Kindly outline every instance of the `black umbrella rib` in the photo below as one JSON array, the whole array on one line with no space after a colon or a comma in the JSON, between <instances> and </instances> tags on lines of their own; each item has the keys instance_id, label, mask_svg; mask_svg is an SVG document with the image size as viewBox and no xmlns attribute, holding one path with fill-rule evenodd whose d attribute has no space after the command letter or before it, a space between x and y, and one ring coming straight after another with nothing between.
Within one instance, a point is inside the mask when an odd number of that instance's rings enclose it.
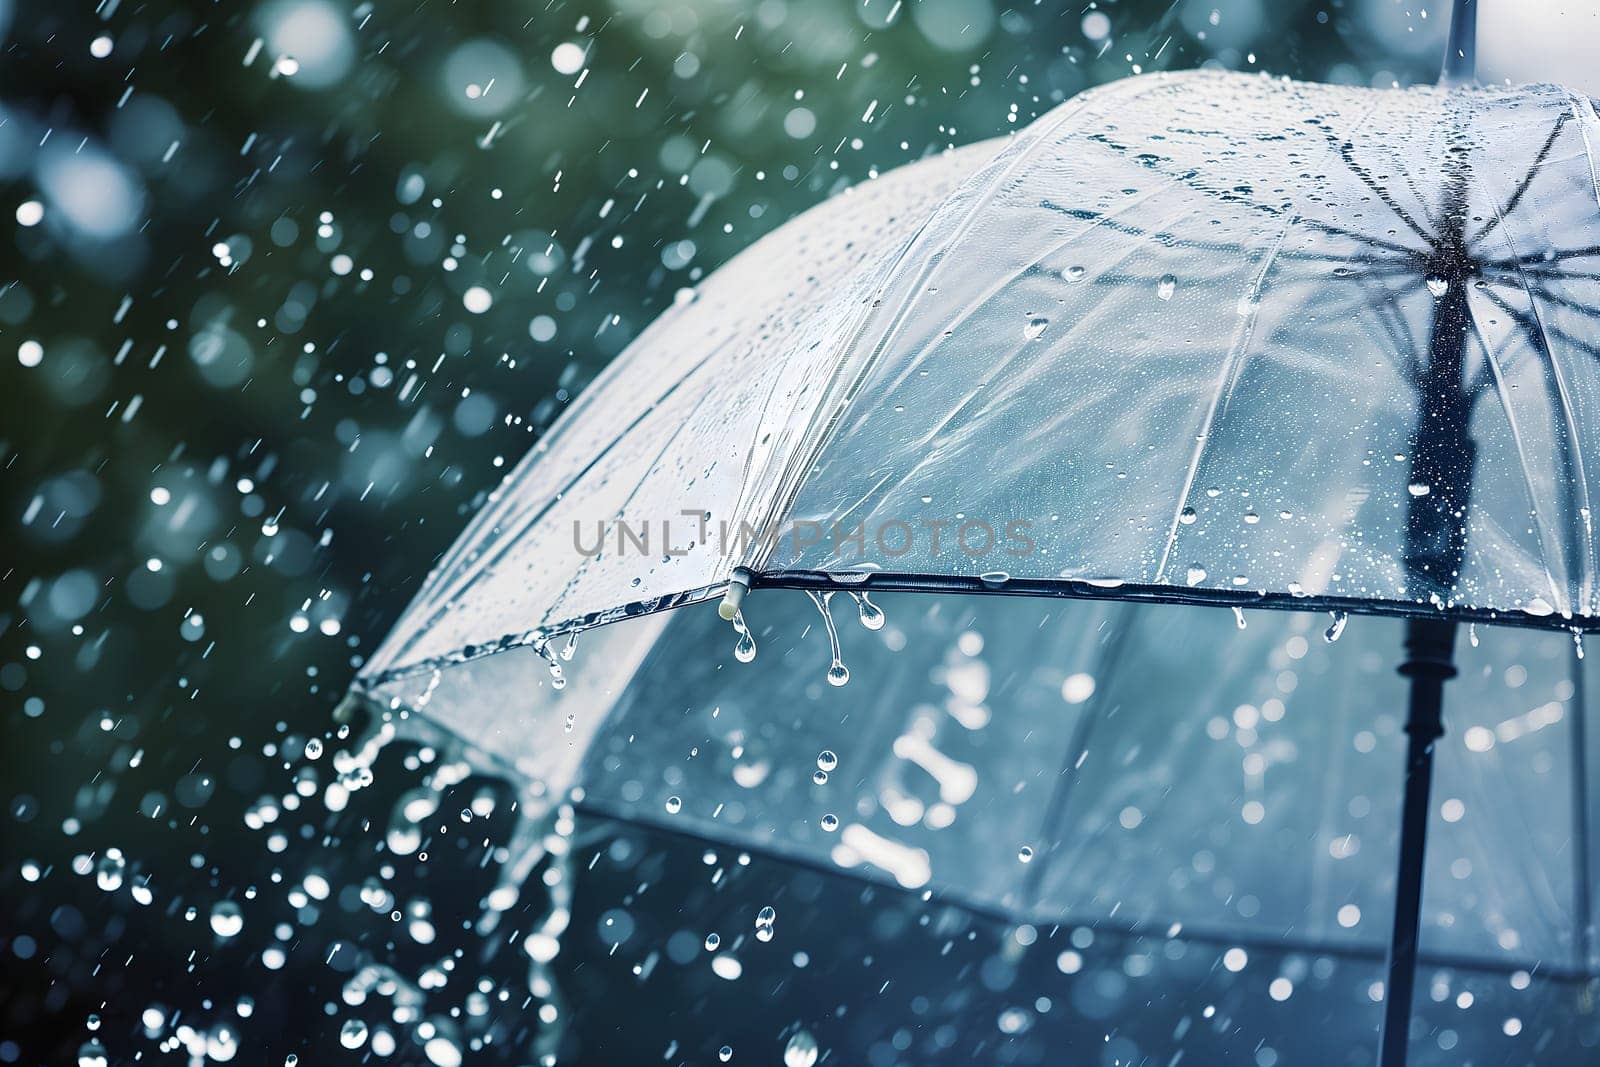
<instances>
[{"instance_id":1,"label":"black umbrella rib","mask_svg":"<svg viewBox=\"0 0 1600 1067\"><path fill-rule=\"evenodd\" d=\"M1519 205L1529 191L1570 117L1569 111L1559 114L1547 138L1529 166L1528 171L1502 209L1480 229L1478 233L1470 239L1469 245L1475 245L1494 232Z\"/></svg>"},{"instance_id":2,"label":"black umbrella rib","mask_svg":"<svg viewBox=\"0 0 1600 1067\"><path fill-rule=\"evenodd\" d=\"M1497 294L1489 290L1486 294L1488 299L1513 319L1529 336L1533 345L1544 353L1546 358L1553 359L1549 344L1551 337L1594 358L1600 358L1600 344L1582 340L1562 329L1545 323L1543 319L1514 307ZM1550 301L1575 310L1588 311L1581 305L1555 298Z\"/></svg>"},{"instance_id":3,"label":"black umbrella rib","mask_svg":"<svg viewBox=\"0 0 1600 1067\"><path fill-rule=\"evenodd\" d=\"M1426 244L1431 247L1437 243L1437 238L1417 223L1415 219L1400 205L1391 196L1388 191L1373 178L1366 168L1354 159L1354 143L1347 140L1338 146L1337 151L1349 170L1365 185L1410 229Z\"/></svg>"},{"instance_id":4,"label":"black umbrella rib","mask_svg":"<svg viewBox=\"0 0 1600 1067\"><path fill-rule=\"evenodd\" d=\"M1184 239L1165 231L1150 231L1131 224L1119 222L1101 212L1083 208L1069 208L1049 200L1042 200L1039 205L1079 221L1092 222L1125 236L1152 240L1164 246L1238 254L1243 246L1225 242ZM1346 238L1401 257L1414 265L1426 260L1427 253L1364 235L1312 219L1301 217L1296 222L1330 236ZM1279 258L1300 262L1318 262L1342 265L1350 263L1349 256L1300 250L1280 251ZM1394 263L1375 269L1364 267L1362 272L1381 276L1414 273L1416 266ZM1266 205L1254 205L1276 218L1281 218L1283 213Z\"/></svg>"}]
</instances>

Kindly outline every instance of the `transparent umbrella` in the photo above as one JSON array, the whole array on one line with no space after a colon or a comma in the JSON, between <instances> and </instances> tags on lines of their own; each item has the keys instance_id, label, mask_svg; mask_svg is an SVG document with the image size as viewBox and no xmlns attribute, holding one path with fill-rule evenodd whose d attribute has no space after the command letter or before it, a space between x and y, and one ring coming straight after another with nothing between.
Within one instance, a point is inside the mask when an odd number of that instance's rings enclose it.
<instances>
[{"instance_id":1,"label":"transparent umbrella","mask_svg":"<svg viewBox=\"0 0 1600 1067\"><path fill-rule=\"evenodd\" d=\"M1206 72L1134 78L1075 98L1000 147L976 147L889 176L792 224L716 275L639 340L501 487L364 671L360 692L390 713L417 708L471 738L532 687L527 661L542 657L559 685L559 635L720 596L746 659L757 636L740 611L751 588L1017 594L1107 603L1200 605L1323 611L1405 617L1383 627L1407 682L1407 750L1383 989L1385 1065L1404 1062L1417 954L1433 755L1460 622L1552 629L1572 660L1561 706L1582 710L1579 636L1599 618L1588 465L1600 380L1594 311L1600 291L1600 216L1592 146L1600 129L1591 101L1557 86L1470 86L1471 2L1458 3L1443 86L1384 92ZM1520 845L1566 867L1569 975L1593 973L1582 714L1564 715L1570 820L1560 842L1522 827ZM906 882L981 878L976 862L947 876L870 828L808 847L834 861L857 858ZM585 708L625 715L633 669L670 624L658 620L600 656L606 678L587 682ZM1093 678L1157 677L1181 641L1133 641ZM1020 888L965 887L1006 910L1037 907L1055 864L1038 863ZM1401 695L1351 672L1328 672L1329 699L1398 705ZM534 758L541 782L571 785L586 751L568 744ZM1190 725L1229 710L1191 685L1142 698L1187 704ZM1025 737L1069 744L1072 726L1029 722ZM1316 886L1277 889L1274 907L1309 908ZM1504 916L1536 906L1527 886L1492 900ZM940 840L994 839L987 824L971 818ZM858 728L875 729L877 683L868 680ZM1326 913L1287 926L1323 942ZM1114 849L1074 868L1108 878ZM1515 707L1499 705L1480 726L1495 736ZM682 648L672 663L690 680L699 674ZM1526 873L1496 852L1482 864ZM837 650L828 681L849 679Z\"/></svg>"}]
</instances>

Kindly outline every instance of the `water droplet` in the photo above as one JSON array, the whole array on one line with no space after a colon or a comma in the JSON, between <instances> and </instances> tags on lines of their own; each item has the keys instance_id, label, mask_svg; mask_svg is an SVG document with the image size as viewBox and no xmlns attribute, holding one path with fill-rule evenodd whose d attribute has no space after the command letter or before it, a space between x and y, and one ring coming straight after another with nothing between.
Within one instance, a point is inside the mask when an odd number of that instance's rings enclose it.
<instances>
[{"instance_id":1,"label":"water droplet","mask_svg":"<svg viewBox=\"0 0 1600 1067\"><path fill-rule=\"evenodd\" d=\"M843 663L839 637L829 606L833 593L819 594L808 589L807 594L822 615L829 644L832 662L827 673L827 681L831 686L840 687L849 682L849 670Z\"/></svg>"},{"instance_id":2,"label":"water droplet","mask_svg":"<svg viewBox=\"0 0 1600 1067\"><path fill-rule=\"evenodd\" d=\"M712 932L707 934L704 940L704 946L707 951L714 951L720 946L721 942L720 935L715 932Z\"/></svg>"},{"instance_id":3,"label":"water droplet","mask_svg":"<svg viewBox=\"0 0 1600 1067\"><path fill-rule=\"evenodd\" d=\"M1449 290L1449 281L1442 277L1431 275L1426 278L1425 283L1430 293L1436 298L1442 298Z\"/></svg>"},{"instance_id":4,"label":"water droplet","mask_svg":"<svg viewBox=\"0 0 1600 1067\"><path fill-rule=\"evenodd\" d=\"M1260 517L1258 513L1253 510L1248 510L1243 517L1245 523L1252 525L1259 523Z\"/></svg>"},{"instance_id":5,"label":"water droplet","mask_svg":"<svg viewBox=\"0 0 1600 1067\"><path fill-rule=\"evenodd\" d=\"M799 1030L791 1037L784 1049L783 1058L784 1067L814 1067L819 1058L819 1047L814 1037L807 1030Z\"/></svg>"},{"instance_id":6,"label":"water droplet","mask_svg":"<svg viewBox=\"0 0 1600 1067\"><path fill-rule=\"evenodd\" d=\"M1574 626L1572 633L1575 649L1576 658L1582 660L1585 654L1582 631Z\"/></svg>"},{"instance_id":7,"label":"water droplet","mask_svg":"<svg viewBox=\"0 0 1600 1067\"><path fill-rule=\"evenodd\" d=\"M1325 631L1324 635L1325 641L1331 644L1338 641L1345 629L1348 619L1348 613L1342 610L1331 612L1332 622Z\"/></svg>"},{"instance_id":8,"label":"water droplet","mask_svg":"<svg viewBox=\"0 0 1600 1067\"><path fill-rule=\"evenodd\" d=\"M1164 301L1170 301L1176 291L1177 280L1173 274L1166 274L1159 279L1157 290L1159 298Z\"/></svg>"},{"instance_id":9,"label":"water droplet","mask_svg":"<svg viewBox=\"0 0 1600 1067\"><path fill-rule=\"evenodd\" d=\"M665 810L670 814L676 814L681 810L682 804L681 798L677 796L670 796L665 803Z\"/></svg>"},{"instance_id":10,"label":"water droplet","mask_svg":"<svg viewBox=\"0 0 1600 1067\"><path fill-rule=\"evenodd\" d=\"M821 827L825 832L833 832L837 830L839 823L837 816L831 813L827 813L822 816L820 821Z\"/></svg>"},{"instance_id":11,"label":"water droplet","mask_svg":"<svg viewBox=\"0 0 1600 1067\"><path fill-rule=\"evenodd\" d=\"M1086 268L1080 265L1071 265L1063 273L1063 277L1066 281L1075 283L1080 281L1086 276Z\"/></svg>"},{"instance_id":12,"label":"water droplet","mask_svg":"<svg viewBox=\"0 0 1600 1067\"><path fill-rule=\"evenodd\" d=\"M304 747L304 755L307 760L315 761L323 755L324 749L324 742L319 738L314 737L307 740Z\"/></svg>"},{"instance_id":13,"label":"water droplet","mask_svg":"<svg viewBox=\"0 0 1600 1067\"><path fill-rule=\"evenodd\" d=\"M1179 520L1182 525L1193 525L1197 520L1197 512L1192 506L1185 506L1180 513Z\"/></svg>"},{"instance_id":14,"label":"water droplet","mask_svg":"<svg viewBox=\"0 0 1600 1067\"><path fill-rule=\"evenodd\" d=\"M1421 497L1429 495L1431 491L1431 487L1428 483L1414 482L1408 485L1408 491L1412 497Z\"/></svg>"},{"instance_id":15,"label":"water droplet","mask_svg":"<svg viewBox=\"0 0 1600 1067\"><path fill-rule=\"evenodd\" d=\"M731 1047L725 1045L719 1050L718 1055L719 1061L725 1063L731 1061L733 1055L733 1051Z\"/></svg>"},{"instance_id":16,"label":"water droplet","mask_svg":"<svg viewBox=\"0 0 1600 1067\"><path fill-rule=\"evenodd\" d=\"M1470 645L1475 648L1479 646L1479 637L1476 628L1475 622L1469 622L1468 631L1468 636Z\"/></svg>"},{"instance_id":17,"label":"water droplet","mask_svg":"<svg viewBox=\"0 0 1600 1067\"><path fill-rule=\"evenodd\" d=\"M232 938L242 931L244 924L243 917L237 904L231 901L225 900L217 903L212 909L209 921L210 927L217 936L223 938Z\"/></svg>"},{"instance_id":18,"label":"water droplet","mask_svg":"<svg viewBox=\"0 0 1600 1067\"><path fill-rule=\"evenodd\" d=\"M1045 330L1048 325L1049 320L1041 316L1036 316L1030 319L1024 330L1024 338L1030 340L1039 337Z\"/></svg>"},{"instance_id":19,"label":"water droplet","mask_svg":"<svg viewBox=\"0 0 1600 1067\"><path fill-rule=\"evenodd\" d=\"M1032 861L1034 854L1033 848L1027 846L1022 846L1017 853L1019 862L1026 864Z\"/></svg>"},{"instance_id":20,"label":"water droplet","mask_svg":"<svg viewBox=\"0 0 1600 1067\"><path fill-rule=\"evenodd\" d=\"M838 756L831 750L823 750L818 756L816 762L819 769L825 771L830 772L836 768L838 763Z\"/></svg>"},{"instance_id":21,"label":"water droplet","mask_svg":"<svg viewBox=\"0 0 1600 1067\"><path fill-rule=\"evenodd\" d=\"M813 772L812 779L815 785L825 785L829 779L828 773L823 770L819 769Z\"/></svg>"},{"instance_id":22,"label":"water droplet","mask_svg":"<svg viewBox=\"0 0 1600 1067\"><path fill-rule=\"evenodd\" d=\"M859 609L859 615L862 626L871 631L881 630L885 624L886 618L882 610L870 600L869 595L865 592L850 592Z\"/></svg>"},{"instance_id":23,"label":"water droplet","mask_svg":"<svg viewBox=\"0 0 1600 1067\"><path fill-rule=\"evenodd\" d=\"M1011 576L1008 572L1002 571L991 571L980 574L980 579L984 584L993 585L1003 585L1011 580Z\"/></svg>"},{"instance_id":24,"label":"water droplet","mask_svg":"<svg viewBox=\"0 0 1600 1067\"><path fill-rule=\"evenodd\" d=\"M753 661L757 651L756 644L742 615L742 611L736 611L731 624L738 635L734 650L735 657L739 662L746 663Z\"/></svg>"},{"instance_id":25,"label":"water droplet","mask_svg":"<svg viewBox=\"0 0 1600 1067\"><path fill-rule=\"evenodd\" d=\"M1197 563L1188 566L1186 576L1187 584L1192 587L1197 585L1204 581L1207 577L1208 573L1205 567Z\"/></svg>"},{"instance_id":26,"label":"water droplet","mask_svg":"<svg viewBox=\"0 0 1600 1067\"><path fill-rule=\"evenodd\" d=\"M571 661L575 654L578 637L578 631L574 630L568 634L568 639L560 654L560 658L564 661Z\"/></svg>"},{"instance_id":27,"label":"water droplet","mask_svg":"<svg viewBox=\"0 0 1600 1067\"><path fill-rule=\"evenodd\" d=\"M352 1018L344 1023L340 1031L340 1044L347 1049L355 1049L360 1047L366 1042L368 1030L364 1021Z\"/></svg>"},{"instance_id":28,"label":"water droplet","mask_svg":"<svg viewBox=\"0 0 1600 1067\"><path fill-rule=\"evenodd\" d=\"M550 674L552 688L558 690L563 689L566 684L565 674L558 656L551 651L548 641L540 636L532 641L532 647L539 656L545 660Z\"/></svg>"},{"instance_id":29,"label":"water droplet","mask_svg":"<svg viewBox=\"0 0 1600 1067\"><path fill-rule=\"evenodd\" d=\"M1238 629L1242 630L1246 628L1247 624L1242 608L1235 606L1232 609Z\"/></svg>"},{"instance_id":30,"label":"water droplet","mask_svg":"<svg viewBox=\"0 0 1600 1067\"><path fill-rule=\"evenodd\" d=\"M108 1067L109 1055L106 1049L96 1041L89 1041L79 1047L77 1061L78 1067Z\"/></svg>"}]
</instances>

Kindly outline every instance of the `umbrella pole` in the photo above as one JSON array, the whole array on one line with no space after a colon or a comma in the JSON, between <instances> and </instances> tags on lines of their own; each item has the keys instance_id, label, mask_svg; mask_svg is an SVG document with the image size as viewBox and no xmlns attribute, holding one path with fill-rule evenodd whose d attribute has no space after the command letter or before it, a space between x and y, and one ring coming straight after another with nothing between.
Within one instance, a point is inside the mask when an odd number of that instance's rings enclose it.
<instances>
[{"instance_id":1,"label":"umbrella pole","mask_svg":"<svg viewBox=\"0 0 1600 1067\"><path fill-rule=\"evenodd\" d=\"M1442 702L1444 682L1457 673L1453 660L1456 623L1439 618L1412 618L1407 622L1406 641L1407 659L1399 669L1411 682L1407 723L1408 746L1394 918L1387 959L1384 1000L1385 1008L1379 1067L1402 1067L1406 1063L1410 1018L1416 967L1434 745L1443 734Z\"/></svg>"}]
</instances>

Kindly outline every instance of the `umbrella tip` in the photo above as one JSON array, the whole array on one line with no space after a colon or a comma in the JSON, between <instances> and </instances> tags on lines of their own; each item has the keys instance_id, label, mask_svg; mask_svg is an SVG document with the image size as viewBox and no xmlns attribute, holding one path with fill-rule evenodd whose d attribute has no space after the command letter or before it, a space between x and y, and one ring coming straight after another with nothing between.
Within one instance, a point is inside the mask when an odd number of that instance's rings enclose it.
<instances>
[{"instance_id":1,"label":"umbrella tip","mask_svg":"<svg viewBox=\"0 0 1600 1067\"><path fill-rule=\"evenodd\" d=\"M740 567L735 569L718 610L721 619L732 621L739 612L744 598L748 592L752 575L748 569Z\"/></svg>"}]
</instances>

